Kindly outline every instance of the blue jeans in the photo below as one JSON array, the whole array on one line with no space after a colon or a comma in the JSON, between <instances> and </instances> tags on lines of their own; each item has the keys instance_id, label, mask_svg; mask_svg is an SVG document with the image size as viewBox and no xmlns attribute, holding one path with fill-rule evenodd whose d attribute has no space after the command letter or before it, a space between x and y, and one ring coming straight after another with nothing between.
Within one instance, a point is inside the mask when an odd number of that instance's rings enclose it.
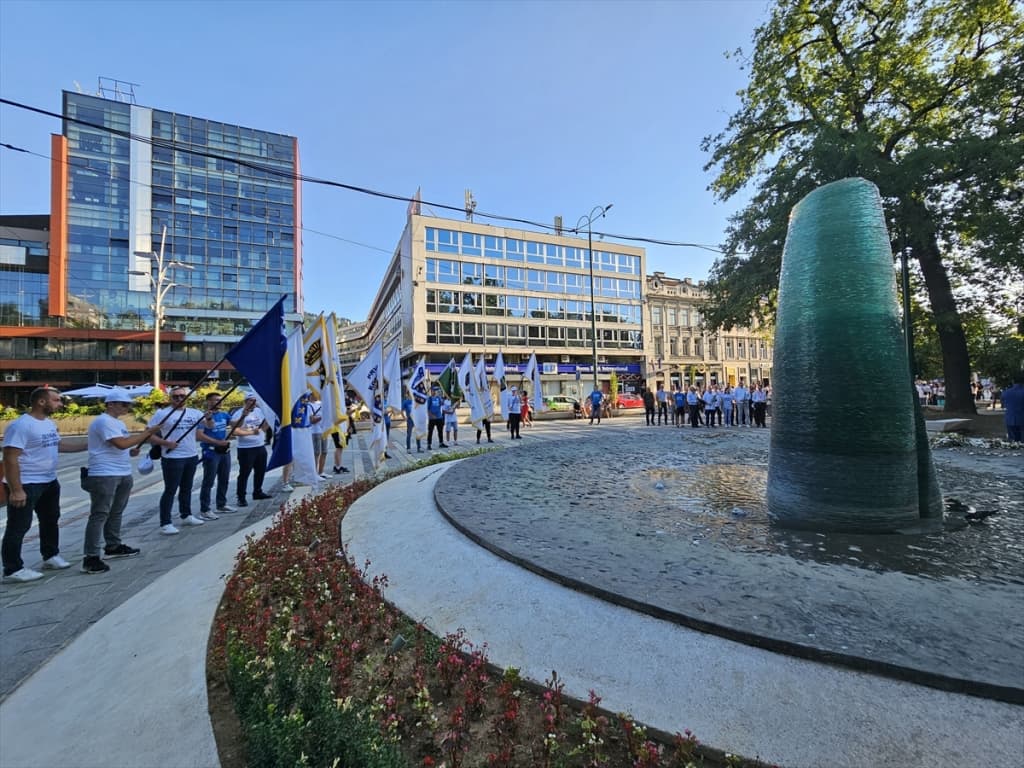
<instances>
[{"instance_id":1,"label":"blue jeans","mask_svg":"<svg viewBox=\"0 0 1024 768\"><path fill-rule=\"evenodd\" d=\"M90 476L86 479L86 486L91 498L90 515L85 529L84 556L101 556L101 538L109 550L121 545L120 531L123 512L127 504L133 484L132 476Z\"/></svg>"},{"instance_id":2,"label":"blue jeans","mask_svg":"<svg viewBox=\"0 0 1024 768\"><path fill-rule=\"evenodd\" d=\"M200 493L200 512L206 512L210 510L210 497L213 484L216 479L216 492L215 501L218 509L225 507L227 503L227 491L231 467L230 454L204 450L202 459L203 469L203 478Z\"/></svg>"},{"instance_id":3,"label":"blue jeans","mask_svg":"<svg viewBox=\"0 0 1024 768\"><path fill-rule=\"evenodd\" d=\"M161 526L170 524L172 520L171 511L175 496L178 496L179 515L183 519L191 515L191 497L195 472L198 464L198 459L195 455L187 458L162 458L160 463L165 487L159 503L160 521Z\"/></svg>"},{"instance_id":4,"label":"blue jeans","mask_svg":"<svg viewBox=\"0 0 1024 768\"><path fill-rule=\"evenodd\" d=\"M24 506L17 507L7 504L7 524L0 547L4 575L10 575L22 569L24 565L21 554L23 540L31 525L33 511L39 520L40 552L44 560L59 554L59 535L58 520L60 516L60 484L55 480L48 483L36 483L22 484L27 498Z\"/></svg>"}]
</instances>

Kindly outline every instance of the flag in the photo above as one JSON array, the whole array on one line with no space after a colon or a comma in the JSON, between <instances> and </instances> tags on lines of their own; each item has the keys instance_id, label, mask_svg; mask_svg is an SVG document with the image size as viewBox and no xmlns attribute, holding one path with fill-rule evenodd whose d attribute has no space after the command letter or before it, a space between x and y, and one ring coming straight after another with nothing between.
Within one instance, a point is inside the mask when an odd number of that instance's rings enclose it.
<instances>
[{"instance_id":1,"label":"flag","mask_svg":"<svg viewBox=\"0 0 1024 768\"><path fill-rule=\"evenodd\" d=\"M322 399L324 390L328 387L328 374L325 357L325 327L322 313L312 324L303 337L303 359L305 364L307 385L310 391Z\"/></svg>"},{"instance_id":2,"label":"flag","mask_svg":"<svg viewBox=\"0 0 1024 768\"><path fill-rule=\"evenodd\" d=\"M422 357L412 372L409 387L413 403L413 426L415 439L420 440L427 436L428 416L426 403L429 389L425 361Z\"/></svg>"},{"instance_id":3,"label":"flag","mask_svg":"<svg viewBox=\"0 0 1024 768\"><path fill-rule=\"evenodd\" d=\"M278 437L268 465L269 470L292 462L290 433L291 417L291 392L289 350L285 332L283 303L286 297L282 297L224 356L246 379L275 418ZM301 360L301 344L299 354Z\"/></svg>"},{"instance_id":4,"label":"flag","mask_svg":"<svg viewBox=\"0 0 1024 768\"><path fill-rule=\"evenodd\" d=\"M341 370L336 339L337 319L332 312L326 320L324 333L325 345L324 353L328 375L328 384L322 397L324 417L327 422L324 429L325 434L338 433L342 446L347 446L347 410L343 377Z\"/></svg>"},{"instance_id":5,"label":"flag","mask_svg":"<svg viewBox=\"0 0 1024 768\"><path fill-rule=\"evenodd\" d=\"M249 384L283 424L285 420L283 389L287 378L286 343L283 303L286 297L282 297L224 356L248 380Z\"/></svg>"},{"instance_id":6,"label":"flag","mask_svg":"<svg viewBox=\"0 0 1024 768\"><path fill-rule=\"evenodd\" d=\"M402 384L398 344L396 343L384 359L383 372L383 385L382 396L383 406L397 412L400 406L402 398L401 388Z\"/></svg>"},{"instance_id":7,"label":"flag","mask_svg":"<svg viewBox=\"0 0 1024 768\"><path fill-rule=\"evenodd\" d=\"M487 379L485 363L484 357L481 355L475 370L478 386L478 393L484 413L484 417L489 421L493 419L495 411L490 385Z\"/></svg>"},{"instance_id":8,"label":"flag","mask_svg":"<svg viewBox=\"0 0 1024 768\"><path fill-rule=\"evenodd\" d=\"M457 366L453 357L447 366L438 378L437 382L446 396L454 402L462 397L462 393L459 388Z\"/></svg>"},{"instance_id":9,"label":"flag","mask_svg":"<svg viewBox=\"0 0 1024 768\"><path fill-rule=\"evenodd\" d=\"M523 376L530 381L531 397L532 402L531 406L535 413L540 413L547 409L543 401L543 396L541 387L540 368L537 362L535 353L532 353Z\"/></svg>"},{"instance_id":10,"label":"flag","mask_svg":"<svg viewBox=\"0 0 1024 768\"><path fill-rule=\"evenodd\" d=\"M499 395L498 400L499 414L503 414L507 418L507 410L505 400L506 383L504 362L502 353L499 351L496 358L492 377L499 387Z\"/></svg>"},{"instance_id":11,"label":"flag","mask_svg":"<svg viewBox=\"0 0 1024 768\"><path fill-rule=\"evenodd\" d=\"M479 430L483 429L482 421L485 417L478 390L478 385L476 372L472 362L471 355L468 351L458 369L458 381L464 397L470 408L470 420L474 427Z\"/></svg>"},{"instance_id":12,"label":"flag","mask_svg":"<svg viewBox=\"0 0 1024 768\"><path fill-rule=\"evenodd\" d=\"M300 410L308 407L308 397L303 401L309 390L306 365L303 352L305 335L301 324L287 337L289 381L289 413L290 417L287 427L281 430L274 453L278 451L282 443L290 442L292 470L291 481L311 485L315 489L319 483L319 476L317 472L311 430L307 428L297 428L296 424L300 419ZM278 465L273 463L274 457L273 452L268 467Z\"/></svg>"},{"instance_id":13,"label":"flag","mask_svg":"<svg viewBox=\"0 0 1024 768\"><path fill-rule=\"evenodd\" d=\"M381 394L382 387L381 376L383 365L381 342L377 342L371 347L366 356L349 374L349 383L361 397L370 410L372 425L369 448L373 468L377 467L386 449L386 435L381 404L376 400Z\"/></svg>"}]
</instances>

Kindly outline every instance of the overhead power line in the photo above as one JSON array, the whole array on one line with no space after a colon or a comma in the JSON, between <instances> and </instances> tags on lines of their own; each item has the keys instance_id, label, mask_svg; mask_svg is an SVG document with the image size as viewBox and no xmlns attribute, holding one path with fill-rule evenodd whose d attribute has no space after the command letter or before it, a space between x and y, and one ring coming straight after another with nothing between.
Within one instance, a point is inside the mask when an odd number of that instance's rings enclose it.
<instances>
[{"instance_id":1,"label":"overhead power line","mask_svg":"<svg viewBox=\"0 0 1024 768\"><path fill-rule=\"evenodd\" d=\"M0 97L0 104L6 105L63 121L67 121L152 146L188 153L194 155L233 163L277 177L341 189L375 197L406 203L418 202L422 205L460 213L465 213L465 207L424 200L416 200L408 196L385 192L343 182L296 173L244 159L200 149L171 140L157 139L94 123ZM672 247L692 247L718 253L727 253L723 249L708 245L643 236L614 234L594 231L594 236L611 238L622 241L647 243ZM492 220L522 224L546 231L555 231L555 225L519 217L484 212L475 210L473 215ZM2 144L7 148L17 151L28 152L12 145ZM579 235L580 230L571 228L562 229Z\"/></svg>"}]
</instances>

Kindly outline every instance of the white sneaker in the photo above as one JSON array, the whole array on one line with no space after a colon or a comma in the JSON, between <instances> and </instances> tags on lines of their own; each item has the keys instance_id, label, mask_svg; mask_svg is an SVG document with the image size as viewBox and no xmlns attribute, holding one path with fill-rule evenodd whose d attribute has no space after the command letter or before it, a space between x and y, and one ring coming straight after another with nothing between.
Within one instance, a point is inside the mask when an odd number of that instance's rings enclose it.
<instances>
[{"instance_id":1,"label":"white sneaker","mask_svg":"<svg viewBox=\"0 0 1024 768\"><path fill-rule=\"evenodd\" d=\"M197 516L200 520L209 520L211 521L219 519L219 515L210 510L199 512Z\"/></svg>"},{"instance_id":2,"label":"white sneaker","mask_svg":"<svg viewBox=\"0 0 1024 768\"><path fill-rule=\"evenodd\" d=\"M160 527L160 534L165 535L175 535L179 533L179 529L172 524L167 524Z\"/></svg>"},{"instance_id":3,"label":"white sneaker","mask_svg":"<svg viewBox=\"0 0 1024 768\"><path fill-rule=\"evenodd\" d=\"M182 524L188 526L199 526L204 525L204 521L200 519L194 515L190 515L182 519Z\"/></svg>"},{"instance_id":4,"label":"white sneaker","mask_svg":"<svg viewBox=\"0 0 1024 768\"><path fill-rule=\"evenodd\" d=\"M318 476L322 479L327 480L331 479L331 475L324 473L323 473Z\"/></svg>"},{"instance_id":5,"label":"white sneaker","mask_svg":"<svg viewBox=\"0 0 1024 768\"><path fill-rule=\"evenodd\" d=\"M43 561L42 566L43 570L60 570L69 568L71 564L65 560L60 555L56 555Z\"/></svg>"},{"instance_id":6,"label":"white sneaker","mask_svg":"<svg viewBox=\"0 0 1024 768\"><path fill-rule=\"evenodd\" d=\"M289 493L295 490L295 487L290 483L286 483L281 485L279 489L281 492L285 492Z\"/></svg>"},{"instance_id":7,"label":"white sneaker","mask_svg":"<svg viewBox=\"0 0 1024 768\"><path fill-rule=\"evenodd\" d=\"M217 511L220 512L232 513L238 510L233 506L225 504L225 505L217 507Z\"/></svg>"},{"instance_id":8,"label":"white sneaker","mask_svg":"<svg viewBox=\"0 0 1024 768\"><path fill-rule=\"evenodd\" d=\"M32 569L27 568L23 568L11 574L3 577L3 582L14 582L25 583L37 580L43 578L43 574Z\"/></svg>"}]
</instances>

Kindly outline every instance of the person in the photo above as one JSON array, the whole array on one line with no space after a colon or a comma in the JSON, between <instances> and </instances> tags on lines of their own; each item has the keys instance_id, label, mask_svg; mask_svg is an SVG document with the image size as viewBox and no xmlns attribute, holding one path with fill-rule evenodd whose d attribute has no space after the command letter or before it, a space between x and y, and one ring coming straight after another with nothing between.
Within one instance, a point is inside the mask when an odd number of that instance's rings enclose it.
<instances>
[{"instance_id":1,"label":"person","mask_svg":"<svg viewBox=\"0 0 1024 768\"><path fill-rule=\"evenodd\" d=\"M716 417L715 416L718 405L718 397L713 385L709 385L705 390L703 396L705 423L709 428L715 426Z\"/></svg>"},{"instance_id":2,"label":"person","mask_svg":"<svg viewBox=\"0 0 1024 768\"><path fill-rule=\"evenodd\" d=\"M506 405L505 409L507 414L508 429L510 433L510 439L519 439L520 435L520 402L518 392L516 386L512 386L506 398Z\"/></svg>"},{"instance_id":3,"label":"person","mask_svg":"<svg viewBox=\"0 0 1024 768\"><path fill-rule=\"evenodd\" d=\"M446 397L443 402L442 407L442 411L444 418L445 440L457 446L458 421L456 412L457 400L453 401L452 397Z\"/></svg>"},{"instance_id":4,"label":"person","mask_svg":"<svg viewBox=\"0 0 1024 768\"><path fill-rule=\"evenodd\" d=\"M181 523L188 526L199 526L204 524L203 520L191 513L191 499L195 474L198 463L197 441L207 442L210 438L203 434L197 434L196 428L206 417L197 409L187 407L188 391L183 387L173 387L170 392L171 405L156 410L146 427L159 426L159 430L150 437L150 442L161 449L161 469L165 488L159 500L160 533L164 535L176 535L180 530L173 525L171 512L176 494ZM207 426L214 427L212 421Z\"/></svg>"},{"instance_id":5,"label":"person","mask_svg":"<svg viewBox=\"0 0 1024 768\"><path fill-rule=\"evenodd\" d=\"M767 394L761 384L757 384L751 394L751 400L753 407L753 419L755 426L765 428L766 423Z\"/></svg>"},{"instance_id":6,"label":"person","mask_svg":"<svg viewBox=\"0 0 1024 768\"><path fill-rule=\"evenodd\" d=\"M645 410L646 425L656 425L655 417L656 399L654 393L649 388L645 388L643 395L643 399Z\"/></svg>"},{"instance_id":7,"label":"person","mask_svg":"<svg viewBox=\"0 0 1024 768\"><path fill-rule=\"evenodd\" d=\"M668 393L664 388L664 384L658 381L655 395L657 403L657 421L658 425L664 424L668 425L669 421L668 404Z\"/></svg>"},{"instance_id":8,"label":"person","mask_svg":"<svg viewBox=\"0 0 1024 768\"><path fill-rule=\"evenodd\" d=\"M39 542L43 570L63 570L71 565L59 554L60 485L57 479L58 453L84 451L87 445L72 447L63 444L54 421L50 417L63 406L59 391L50 387L39 387L30 394L28 412L20 416L7 427L2 444L4 472L8 495L6 528L0 546L4 581L25 583L42 578L43 574L25 566L21 556L23 540L31 526L33 512L39 521Z\"/></svg>"},{"instance_id":9,"label":"person","mask_svg":"<svg viewBox=\"0 0 1024 768\"><path fill-rule=\"evenodd\" d=\"M601 422L601 411L603 400L603 395L596 383L589 397L591 412L591 416L589 424L592 425L596 416L599 425Z\"/></svg>"},{"instance_id":10,"label":"person","mask_svg":"<svg viewBox=\"0 0 1024 768\"><path fill-rule=\"evenodd\" d=\"M404 415L406 423L406 443L407 451L411 452L411 448L412 438L414 431L413 410L414 404L411 393L407 387L402 402L402 411ZM417 446L417 452L421 454L422 450L421 439L417 438L416 442Z\"/></svg>"},{"instance_id":11,"label":"person","mask_svg":"<svg viewBox=\"0 0 1024 768\"><path fill-rule=\"evenodd\" d=\"M678 427L683 427L686 422L687 398L686 394L681 386L677 386L674 391L673 396L674 407L673 416L673 422Z\"/></svg>"},{"instance_id":12,"label":"person","mask_svg":"<svg viewBox=\"0 0 1024 768\"><path fill-rule=\"evenodd\" d=\"M741 377L739 383L733 391L738 425L741 426L748 426L748 409L749 393L745 385L743 377Z\"/></svg>"},{"instance_id":13,"label":"person","mask_svg":"<svg viewBox=\"0 0 1024 768\"><path fill-rule=\"evenodd\" d=\"M691 385L686 396L691 428L696 428L700 426L700 420L699 409L701 401L700 397L697 392L696 387Z\"/></svg>"},{"instance_id":14,"label":"person","mask_svg":"<svg viewBox=\"0 0 1024 768\"><path fill-rule=\"evenodd\" d=\"M520 426L524 425L528 427L532 426L531 412L528 392L524 388L521 392L519 407L520 407ZM517 436L521 437L517 431Z\"/></svg>"},{"instance_id":15,"label":"person","mask_svg":"<svg viewBox=\"0 0 1024 768\"><path fill-rule=\"evenodd\" d=\"M312 393L309 404L310 410L310 431L312 439L315 467L315 472L320 479L331 479L325 472L325 464L328 447L328 442L323 430L324 426L323 413L323 405L318 393Z\"/></svg>"},{"instance_id":16,"label":"person","mask_svg":"<svg viewBox=\"0 0 1024 768\"><path fill-rule=\"evenodd\" d=\"M731 427L734 426L733 419L734 397L731 385L726 385L720 396L720 405L725 426Z\"/></svg>"},{"instance_id":17,"label":"person","mask_svg":"<svg viewBox=\"0 0 1024 768\"><path fill-rule=\"evenodd\" d=\"M1016 374L1013 385L1002 392L1001 399L1004 412L1004 418L1007 431L1007 439L1011 442L1024 442L1024 371Z\"/></svg>"},{"instance_id":18,"label":"person","mask_svg":"<svg viewBox=\"0 0 1024 768\"><path fill-rule=\"evenodd\" d=\"M235 410L231 415L231 424L237 439L236 457L238 464L238 476L236 482L236 501L238 507L247 507L246 491L250 474L253 474L253 500L260 500L272 498L262 490L267 462L266 443L271 431L264 414L257 404L257 399L254 393L246 392L243 408Z\"/></svg>"},{"instance_id":19,"label":"person","mask_svg":"<svg viewBox=\"0 0 1024 768\"><path fill-rule=\"evenodd\" d=\"M121 522L133 485L131 458L139 454L139 446L158 430L153 426L133 436L119 418L132 412L132 397L124 389L113 389L105 396L105 410L90 424L87 434L88 464L83 487L90 495L90 511L85 530L81 571L87 575L108 572L111 567L101 558L101 544L105 544L102 553L108 558L132 557L140 554L140 549L125 544L121 539Z\"/></svg>"},{"instance_id":20,"label":"person","mask_svg":"<svg viewBox=\"0 0 1024 768\"><path fill-rule=\"evenodd\" d=\"M491 435L491 427L490 422L487 418L483 418L481 424L486 433L488 444L493 442ZM476 429L476 443L480 445L482 433L482 429Z\"/></svg>"},{"instance_id":21,"label":"person","mask_svg":"<svg viewBox=\"0 0 1024 768\"><path fill-rule=\"evenodd\" d=\"M383 424L385 437L382 457L386 460L392 458L387 450L390 445L390 433L391 421L390 412L380 394L378 394L374 396L374 407L371 412L372 419Z\"/></svg>"},{"instance_id":22,"label":"person","mask_svg":"<svg viewBox=\"0 0 1024 768\"><path fill-rule=\"evenodd\" d=\"M444 400L441 396L440 386L434 383L431 387L431 393L427 400L428 423L427 442L427 450L432 450L432 437L435 430L437 434L439 448L446 448L447 446L443 440L444 415L443 410Z\"/></svg>"},{"instance_id":23,"label":"person","mask_svg":"<svg viewBox=\"0 0 1024 768\"><path fill-rule=\"evenodd\" d=\"M208 438L201 441L201 456L203 475L200 492L199 518L208 522L220 518L211 508L211 491L216 483L215 499L217 512L235 512L235 508L227 505L227 491L231 469L230 454L230 443L228 435L230 415L220 410L222 397L219 393L211 392L205 397L206 416L198 428L200 434Z\"/></svg>"}]
</instances>

